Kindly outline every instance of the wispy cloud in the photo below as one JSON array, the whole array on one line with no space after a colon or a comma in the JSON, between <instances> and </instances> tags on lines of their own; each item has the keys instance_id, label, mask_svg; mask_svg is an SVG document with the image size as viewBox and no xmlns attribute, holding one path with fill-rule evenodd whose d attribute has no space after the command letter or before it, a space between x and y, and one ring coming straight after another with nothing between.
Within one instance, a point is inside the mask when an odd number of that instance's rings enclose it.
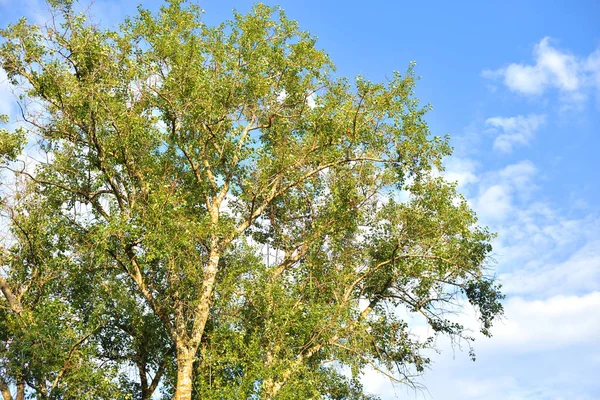
<instances>
[{"instance_id":1,"label":"wispy cloud","mask_svg":"<svg viewBox=\"0 0 600 400\"><path fill-rule=\"evenodd\" d=\"M600 347L596 339L600 333L600 242L597 238L600 231L600 220L593 215L570 219L566 210L558 208L541 195L542 190L537 183L542 169L527 159L498 169L486 170L483 161L470 158L455 157L446 163L445 177L458 182L483 223L500 234L494 245L495 270L507 296L505 303L505 319L494 326L492 340L476 340L475 345L478 360L475 367L466 361L467 357L454 352L451 344L442 340L437 343L443 354L435 356L436 364L423 380L430 394L407 395L416 399L522 399L573 398L589 400L596 398L596 386L583 384L595 374L589 370L600 365ZM495 119L500 134L517 131L519 126L533 129L530 125L517 122L529 117ZM471 328L478 339L475 310L456 319ZM389 395L385 400L395 398L391 386L387 386ZM380 393L383 383L378 381L376 387ZM536 369L543 357L544 368ZM577 377L570 376L574 371L578 371ZM572 365L585 366L577 369Z\"/></svg>"},{"instance_id":2,"label":"wispy cloud","mask_svg":"<svg viewBox=\"0 0 600 400\"><path fill-rule=\"evenodd\" d=\"M505 293L512 295L531 295L542 296L553 294L581 293L600 289L600 240L589 242L572 254L565 260L561 262L546 260L543 254L537 254L544 262L533 262L525 264L521 268L505 274L500 275L500 279L503 283ZM560 246L562 240L569 240L568 236L553 239L551 230L559 228L562 224L541 227L530 241L524 241L532 246L536 240L540 242L538 251L533 250L533 253L545 252L552 253L547 247L552 246ZM572 226L562 226L566 231L575 228L584 229L592 229L584 221L570 221ZM522 245L513 250L523 250ZM570 239L582 239L576 235ZM572 231L566 235L572 235ZM598 231L598 227L594 229Z\"/></svg>"},{"instance_id":3,"label":"wispy cloud","mask_svg":"<svg viewBox=\"0 0 600 400\"><path fill-rule=\"evenodd\" d=\"M533 163L527 160L512 164L500 170L496 171L490 171L482 175L480 183L478 187L478 194L471 201L484 223L489 223L493 225L497 225L510 219L515 215L515 200L527 197L535 187L532 181L533 176L537 174L537 169Z\"/></svg>"},{"instance_id":4,"label":"wispy cloud","mask_svg":"<svg viewBox=\"0 0 600 400\"><path fill-rule=\"evenodd\" d=\"M532 114L527 116L523 116L519 115L515 117L494 117L486 119L486 125L490 126L500 133L496 138L493 145L494 149L499 151L508 153L512 151L515 146L524 146L529 144L535 136L535 134L539 127L545 123L545 115L540 115Z\"/></svg>"}]
</instances>

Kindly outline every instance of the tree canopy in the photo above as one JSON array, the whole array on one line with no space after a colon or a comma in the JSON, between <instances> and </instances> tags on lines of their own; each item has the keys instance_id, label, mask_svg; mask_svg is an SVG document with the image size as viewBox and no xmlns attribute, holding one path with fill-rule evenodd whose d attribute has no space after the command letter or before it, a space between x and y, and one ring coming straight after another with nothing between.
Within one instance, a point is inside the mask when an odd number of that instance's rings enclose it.
<instances>
[{"instance_id":1,"label":"tree canopy","mask_svg":"<svg viewBox=\"0 0 600 400\"><path fill-rule=\"evenodd\" d=\"M0 253L0 391L5 399L149 399L160 391L163 397L177 399L368 399L360 383L360 374L370 367L397 381L411 384L431 363L426 354L438 334L471 341L470 332L447 314L469 304L477 308L483 334L489 335L492 321L502 313L501 293L487 269L493 235L482 226L454 185L440 177L443 158L452 152L447 137L432 136L424 119L428 109L414 97L415 80L412 66L381 84L359 77L352 81L336 75L333 63L309 33L303 31L279 9L258 4L246 15L239 14L217 26L207 26L201 19L202 11L193 3L171 0L156 13L143 9L114 29L96 26L69 1L51 0L52 17L45 27L20 20L1 31L0 62L11 83L19 90L23 124L18 130L0 130L0 159L5 187L18 188L2 198L4 240ZM431 327L431 338L416 337L402 314L418 314ZM34 147L39 156L35 168L23 168L18 155Z\"/></svg>"}]
</instances>

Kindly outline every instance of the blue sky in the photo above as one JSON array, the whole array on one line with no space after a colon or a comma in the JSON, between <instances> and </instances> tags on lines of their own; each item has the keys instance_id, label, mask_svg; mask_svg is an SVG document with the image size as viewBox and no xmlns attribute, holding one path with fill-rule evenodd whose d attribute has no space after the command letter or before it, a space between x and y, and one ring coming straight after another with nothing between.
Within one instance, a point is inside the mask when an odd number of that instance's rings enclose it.
<instances>
[{"instance_id":1,"label":"blue sky","mask_svg":"<svg viewBox=\"0 0 600 400\"><path fill-rule=\"evenodd\" d=\"M446 177L459 181L460 188L484 223L500 235L495 243L495 271L507 291L505 320L494 329L494 338L478 340L474 345L479 359L475 362L443 341L438 342L442 353L433 355L435 366L421 379L427 390L416 392L393 386L383 378L370 373L364 377L366 387L386 399L400 398L409 399L600 399L600 387L600 299L600 188L598 152L600 139L600 1L464 1L444 2L422 1L279 1L290 17L319 38L318 45L327 51L338 68L338 74L350 77L360 74L379 82L394 70L405 71L410 61L417 61L416 73L422 77L415 92L422 101L435 106L428 119L433 134L450 134L456 153L447 162ZM43 20L43 3L36 0L0 0L0 26L22 15ZM111 24L134 12L137 2L96 0L93 11L104 24ZM205 21L212 24L230 17L232 8L246 13L252 2L206 0L198 2L206 11ZM7 95L0 97L0 111L12 111ZM155 8L158 3L144 2L144 7Z\"/></svg>"}]
</instances>

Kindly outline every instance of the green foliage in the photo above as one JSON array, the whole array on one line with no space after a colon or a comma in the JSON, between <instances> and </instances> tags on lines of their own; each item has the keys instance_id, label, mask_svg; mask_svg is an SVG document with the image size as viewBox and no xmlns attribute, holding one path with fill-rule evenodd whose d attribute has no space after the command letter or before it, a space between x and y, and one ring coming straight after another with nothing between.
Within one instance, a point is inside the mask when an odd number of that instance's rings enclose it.
<instances>
[{"instance_id":1,"label":"green foliage","mask_svg":"<svg viewBox=\"0 0 600 400\"><path fill-rule=\"evenodd\" d=\"M0 62L13 84L22 86L25 98L40 104L44 112L29 115L30 129L49 158L32 172L20 172L26 183L16 200L3 203L11 222L11 239L3 249L2 350L0 361L5 384L27 387L27 393L40 398L150 398L161 382L164 397L178 399L281 398L368 399L358 380L365 368L377 369L392 379L409 384L431 364L422 351L432 347L435 338L417 338L397 310L419 314L436 334L471 340L464 327L446 316L455 303L468 300L479 312L483 333L489 335L492 321L502 313L501 295L492 278L485 275L491 237L453 185L435 176L451 151L447 138L431 136L424 117L427 111L414 96L414 65L384 83L336 78L334 66L310 34L303 31L279 9L258 4L249 12L217 26L204 25L197 5L172 0L154 14L142 8L116 30L101 29L73 10L71 2L52 1L55 25L41 28L22 20L1 31ZM2 130L0 160L8 170L23 146L24 136ZM135 369L137 380L123 371Z\"/></svg>"},{"instance_id":2,"label":"green foliage","mask_svg":"<svg viewBox=\"0 0 600 400\"><path fill-rule=\"evenodd\" d=\"M21 152L25 143L25 135L23 129L18 129L13 132L11 132L4 128L0 128L0 163L8 161L14 161ZM0 115L0 123L8 123L8 116L4 115Z\"/></svg>"}]
</instances>

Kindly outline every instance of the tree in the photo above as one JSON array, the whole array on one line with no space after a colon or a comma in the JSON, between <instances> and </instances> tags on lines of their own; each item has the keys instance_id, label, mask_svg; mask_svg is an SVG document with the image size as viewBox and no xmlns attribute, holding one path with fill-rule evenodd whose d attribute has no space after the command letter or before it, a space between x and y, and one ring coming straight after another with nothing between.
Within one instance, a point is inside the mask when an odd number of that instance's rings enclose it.
<instances>
[{"instance_id":1,"label":"tree","mask_svg":"<svg viewBox=\"0 0 600 400\"><path fill-rule=\"evenodd\" d=\"M66 0L52 0L53 20L45 27L28 24L24 19L2 31L1 64L13 84L23 89L22 100L37 104L35 110L22 115L48 159L30 172L9 161L23 144L24 133L2 131L4 166L25 179L41 214L34 235L50 234L39 255L68 293L63 303L79 312L92 310L82 294L71 299L72 289L87 287L84 293L93 293L96 316L77 330L89 333L93 359L136 363L140 371L138 389L150 390L147 374L154 373L174 399L209 398L298 398L365 399L357 378L368 365L395 380L409 383L430 363L421 351L433 345L432 339L418 340L395 311L399 307L423 316L435 332L469 340L467 330L444 313L464 298L478 309L483 333L488 335L492 321L502 312L500 289L485 272L492 234L477 225L477 218L452 184L435 175L451 150L447 139L431 135L423 117L430 107L421 107L414 95L415 80L412 64L405 75L395 73L387 83L375 83L358 76L354 84L336 76L328 56L316 47L316 40L277 9L258 4L249 13L214 27L204 25L197 5L171 0L156 15L142 8L115 31L94 26ZM3 261L5 269L20 274L22 280L2 277L3 286L21 286L35 275L27 266ZM155 339L139 341L150 331L157 332ZM351 377L339 372L341 366L351 369ZM68 329L68 318L56 329ZM111 383L119 381L116 367ZM3 289L5 304L12 299Z\"/></svg>"}]
</instances>

